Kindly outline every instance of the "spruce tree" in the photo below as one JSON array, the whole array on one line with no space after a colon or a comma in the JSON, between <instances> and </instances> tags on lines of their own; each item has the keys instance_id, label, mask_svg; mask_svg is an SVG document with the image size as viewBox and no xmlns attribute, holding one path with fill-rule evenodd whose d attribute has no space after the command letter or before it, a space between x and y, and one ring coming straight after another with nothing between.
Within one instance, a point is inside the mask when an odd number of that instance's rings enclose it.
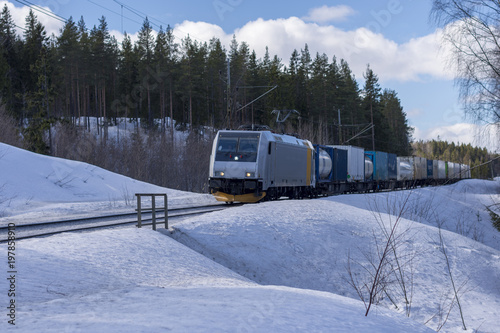
<instances>
[{"instance_id":1,"label":"spruce tree","mask_svg":"<svg viewBox=\"0 0 500 333\"><path fill-rule=\"evenodd\" d=\"M141 77L145 79L140 82L143 82L145 91L145 95L142 99L146 99L147 122L149 127L152 128L153 124L153 113L151 103L151 91L153 86L156 86L157 82L154 82L154 79L151 74L153 70L152 65L153 65L154 45L154 37L152 33L152 28L147 17L146 17L140 30L138 36L137 47L138 45L139 65L140 78Z\"/></svg>"}]
</instances>

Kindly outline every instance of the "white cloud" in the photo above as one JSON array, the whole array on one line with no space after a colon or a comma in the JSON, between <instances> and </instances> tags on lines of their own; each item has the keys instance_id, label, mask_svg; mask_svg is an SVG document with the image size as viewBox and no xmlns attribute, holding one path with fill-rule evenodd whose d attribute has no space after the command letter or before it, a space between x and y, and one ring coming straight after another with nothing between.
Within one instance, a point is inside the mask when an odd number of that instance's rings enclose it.
<instances>
[{"instance_id":1,"label":"white cloud","mask_svg":"<svg viewBox=\"0 0 500 333\"><path fill-rule=\"evenodd\" d=\"M466 123L459 123L452 125L434 127L424 131L423 131L415 127L414 138L416 140L439 140L458 143L470 144L479 147L486 147L491 152L500 153L500 127L493 125L478 125Z\"/></svg>"},{"instance_id":2,"label":"white cloud","mask_svg":"<svg viewBox=\"0 0 500 333\"><path fill-rule=\"evenodd\" d=\"M325 5L324 6L316 8L311 9L306 17L302 18L306 21L310 21L320 23L324 23L337 21L343 21L349 16L356 12L350 7L346 5L341 5L329 7Z\"/></svg>"},{"instance_id":3,"label":"white cloud","mask_svg":"<svg viewBox=\"0 0 500 333\"><path fill-rule=\"evenodd\" d=\"M17 26L16 31L19 36L23 36L24 30L26 23L26 17L28 16L30 9L28 6L19 7L15 7L11 2L5 1L0 1L0 11L6 4L14 21ZM39 22L44 26L48 36L55 34L57 37L60 33L60 29L64 26L64 23L60 21L38 11L33 10ZM47 11L52 12L49 7L39 6ZM24 29L17 28L19 27Z\"/></svg>"},{"instance_id":4,"label":"white cloud","mask_svg":"<svg viewBox=\"0 0 500 333\"><path fill-rule=\"evenodd\" d=\"M213 37L219 38L224 45L228 46L234 34L239 42L246 41L257 53L258 57L263 57L267 45L271 54L280 57L284 65L288 65L289 59L294 49L301 50L307 43L313 58L317 52L325 53L331 58L335 56L348 62L356 77L361 78L368 63L382 82L387 80L410 81L420 81L427 77L446 79L453 79L453 73L446 69L446 56L450 51L439 49L442 31L438 30L426 36L412 39L405 43L399 44L365 27L347 31L342 30L332 25L321 25L296 17L269 20L259 19L250 22L230 33L225 33L220 26L204 22L185 21L175 26L174 33L179 40L188 34L195 40L208 41ZM343 5L330 7L325 6L311 10L307 18L319 22L342 18L353 13L352 8ZM0 0L0 6L7 4L13 18L18 26L23 27L30 7L16 7L10 2ZM39 12L34 12L48 33L58 35L63 23ZM118 41L122 40L121 33L112 30ZM22 29L17 29L18 33L22 36ZM136 34L132 34L132 39L136 41Z\"/></svg>"},{"instance_id":5,"label":"white cloud","mask_svg":"<svg viewBox=\"0 0 500 333\"><path fill-rule=\"evenodd\" d=\"M339 59L344 59L348 62L356 77L360 78L365 71L368 62L382 82L386 80L411 81L421 81L428 77L443 79L453 79L453 74L446 66L446 50L440 50L441 30L437 30L433 33L422 37L412 39L405 43L399 44L387 38L364 27L348 31L341 30L333 25L319 25L315 23L309 23L297 17L266 20L261 18L247 23L242 27L230 33L225 33L219 26L202 22L185 21L181 24L175 26L174 31L178 37L183 37L188 33L192 36L207 40L214 36L220 39L226 47L234 34L239 42L246 41L257 53L258 57L263 57L267 45L271 55L277 54L287 66L289 59L294 49L301 50L307 42L313 59L317 52L327 54L331 59L334 55Z\"/></svg>"}]
</instances>

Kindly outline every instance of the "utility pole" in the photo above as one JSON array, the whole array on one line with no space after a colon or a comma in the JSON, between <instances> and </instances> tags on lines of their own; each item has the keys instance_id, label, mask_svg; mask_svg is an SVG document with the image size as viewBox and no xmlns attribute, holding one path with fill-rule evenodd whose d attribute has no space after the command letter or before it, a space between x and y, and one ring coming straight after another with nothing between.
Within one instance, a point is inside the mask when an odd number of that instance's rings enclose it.
<instances>
[{"instance_id":1,"label":"utility pole","mask_svg":"<svg viewBox=\"0 0 500 333\"><path fill-rule=\"evenodd\" d=\"M226 100L227 98L227 114L228 128L231 129L232 129L231 117L231 97L230 89L231 91L230 74L230 58L228 55L227 62L227 86L226 91L227 95Z\"/></svg>"},{"instance_id":2,"label":"utility pole","mask_svg":"<svg viewBox=\"0 0 500 333\"><path fill-rule=\"evenodd\" d=\"M372 134L372 150L375 151L375 140L374 125L373 112L372 103L372 99L370 96L370 108L371 116Z\"/></svg>"},{"instance_id":3,"label":"utility pole","mask_svg":"<svg viewBox=\"0 0 500 333\"><path fill-rule=\"evenodd\" d=\"M340 109L338 109L338 120L339 124L338 129L339 141L339 145L342 145L342 137L341 126L341 122Z\"/></svg>"}]
</instances>

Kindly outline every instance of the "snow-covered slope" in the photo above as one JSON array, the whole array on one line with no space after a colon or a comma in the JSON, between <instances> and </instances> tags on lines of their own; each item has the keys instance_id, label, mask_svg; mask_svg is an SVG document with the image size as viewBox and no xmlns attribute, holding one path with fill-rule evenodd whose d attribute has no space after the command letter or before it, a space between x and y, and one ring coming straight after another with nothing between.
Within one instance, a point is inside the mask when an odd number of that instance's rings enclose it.
<instances>
[{"instance_id":1,"label":"snow-covered slope","mask_svg":"<svg viewBox=\"0 0 500 333\"><path fill-rule=\"evenodd\" d=\"M83 233L70 233L43 238L17 241L15 245L16 267L16 330L22 332L149 332L164 331L187 332L427 332L437 328L449 316L441 331L452 332L462 330L457 306L451 307L450 281L433 216L421 211L437 211L442 232L453 275L460 290L460 300L468 330L477 329L481 332L496 332L500 309L500 254L496 245L498 231L491 228L482 207L499 200L499 182L471 181L447 187L414 191L409 198L411 210L405 211L398 230L402 236L399 250L405 259L413 290L410 317L406 316L400 294L394 293L394 305L386 297L365 317L365 307L346 280L347 257L352 258L352 272L360 279L364 278L363 267L368 267L376 240L383 239L380 225L396 221L396 217L385 212L397 212L408 192L371 195L342 196L318 200L272 202L233 208L172 224L174 230L160 233L145 229L126 228ZM63 218L100 211L132 209L130 199L135 192L167 192L174 203L211 202L208 196L160 188L108 172L90 165L42 156L0 144L0 219L0 225L25 223L29 219ZM9 269L5 260L1 266L5 276L0 281L0 303L5 312L0 327L1 332L12 330L6 308L12 298L7 295ZM471 215L479 222L473 224L477 230L464 237L452 231L458 215L463 227ZM172 236L206 255L202 255L174 240ZM485 245L470 239L482 234ZM0 251L7 256L7 244L0 244ZM378 206L380 214L372 212L374 206Z\"/></svg>"},{"instance_id":2,"label":"snow-covered slope","mask_svg":"<svg viewBox=\"0 0 500 333\"><path fill-rule=\"evenodd\" d=\"M261 286L244 278L161 234L150 230L122 229L88 233L70 234L19 242L19 290L16 328L26 332L160 332L164 331L185 332L354 332L430 332L426 327L387 309L379 309L375 315L367 318L363 316L364 306L358 301L328 293L277 286ZM1 327L8 328L4 319Z\"/></svg>"},{"instance_id":3,"label":"snow-covered slope","mask_svg":"<svg viewBox=\"0 0 500 333\"><path fill-rule=\"evenodd\" d=\"M61 214L85 214L96 215L95 211L103 211L132 210L135 206L135 193L168 193L170 207L179 203L189 204L191 202L214 203L215 201L211 196L168 189L131 179L89 164L41 155L0 143L0 217L14 217L26 221L39 218L49 219Z\"/></svg>"},{"instance_id":4,"label":"snow-covered slope","mask_svg":"<svg viewBox=\"0 0 500 333\"><path fill-rule=\"evenodd\" d=\"M398 219L393 215L376 213L337 201L339 197L318 200L273 202L235 208L230 211L216 212L175 225L173 237L236 272L261 284L278 285L325 291L359 300L356 290L349 284L348 263L360 286L369 279L369 274L375 274L371 264L378 264L378 249L384 248L387 239L381 226L392 226ZM452 307L453 293L451 281L442 249L438 228L401 218L396 233L397 250L406 279L408 294L411 299L409 314L414 320L436 329L442 324L450 307L449 319L441 331L448 332L459 331L462 325L459 311L456 305ZM466 325L484 332L497 332L500 313L500 251L452 232L442 230L444 246L451 264L451 273L455 283L460 287L459 299L464 312ZM406 306L402 291L394 275L389 275L386 284L387 294L382 293L381 306L393 309L404 315ZM370 200L372 195L352 195L351 200L359 202ZM399 192L398 206L403 200L411 192ZM445 220L450 225L453 220Z\"/></svg>"}]
</instances>

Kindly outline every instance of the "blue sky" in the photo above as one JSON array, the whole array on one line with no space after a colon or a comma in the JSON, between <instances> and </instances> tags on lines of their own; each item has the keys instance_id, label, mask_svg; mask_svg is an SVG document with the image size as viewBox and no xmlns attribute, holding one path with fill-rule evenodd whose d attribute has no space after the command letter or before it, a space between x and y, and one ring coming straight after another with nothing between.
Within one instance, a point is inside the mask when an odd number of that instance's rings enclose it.
<instances>
[{"instance_id":1,"label":"blue sky","mask_svg":"<svg viewBox=\"0 0 500 333\"><path fill-rule=\"evenodd\" d=\"M73 17L76 22L83 15L88 28L98 23L98 19L104 15L112 32L120 39L123 30L133 36L141 27L144 14L155 24L174 27L174 34L181 39L187 34L200 41L207 41L215 35L227 46L234 33L238 41L246 41L261 58L267 45L272 55L277 54L287 66L293 48L299 50L307 43L313 55L317 52L346 59L362 87L364 72L368 63L379 78L382 87L396 90L411 124L415 128L415 139L445 139L449 141L470 143L500 151L498 138L482 134L482 140L477 136L484 128L468 124L464 119L458 100L458 93L453 81L453 71L445 64L449 50L440 48L440 31L428 20L432 0L334 1L327 2L316 0L303 1L221 0L174 1L144 0L140 2L127 0L30 0L31 3L50 8L52 12L65 18ZM41 13L36 14L50 32L57 32L62 23ZM18 8L20 25L23 25L26 10L21 3L11 0L11 4Z\"/></svg>"}]
</instances>

